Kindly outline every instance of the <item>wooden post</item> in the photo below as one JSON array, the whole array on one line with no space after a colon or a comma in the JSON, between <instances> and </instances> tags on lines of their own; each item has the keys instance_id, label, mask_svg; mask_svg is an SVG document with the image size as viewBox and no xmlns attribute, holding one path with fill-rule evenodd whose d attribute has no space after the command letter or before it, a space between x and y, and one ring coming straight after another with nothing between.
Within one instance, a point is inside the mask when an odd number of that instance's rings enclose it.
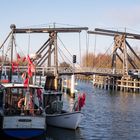
<instances>
[{"instance_id":1,"label":"wooden post","mask_svg":"<svg viewBox=\"0 0 140 140\"><path fill-rule=\"evenodd\" d=\"M96 77L94 73L93 78L93 84L94 86L95 82Z\"/></svg>"},{"instance_id":2,"label":"wooden post","mask_svg":"<svg viewBox=\"0 0 140 140\"><path fill-rule=\"evenodd\" d=\"M75 97L75 78L74 73L71 77L71 86L70 95L71 97Z\"/></svg>"},{"instance_id":3,"label":"wooden post","mask_svg":"<svg viewBox=\"0 0 140 140\"><path fill-rule=\"evenodd\" d=\"M136 79L134 79L134 92L136 92Z\"/></svg>"},{"instance_id":4,"label":"wooden post","mask_svg":"<svg viewBox=\"0 0 140 140\"><path fill-rule=\"evenodd\" d=\"M58 90L58 78L55 76L54 82L54 86L55 90Z\"/></svg>"}]
</instances>

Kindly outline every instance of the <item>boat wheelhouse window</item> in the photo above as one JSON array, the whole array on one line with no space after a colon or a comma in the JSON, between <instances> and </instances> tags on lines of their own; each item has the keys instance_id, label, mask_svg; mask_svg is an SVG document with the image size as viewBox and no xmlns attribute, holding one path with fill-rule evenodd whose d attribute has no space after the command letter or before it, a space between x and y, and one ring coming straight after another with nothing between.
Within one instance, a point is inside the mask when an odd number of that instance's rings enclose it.
<instances>
[{"instance_id":1,"label":"boat wheelhouse window","mask_svg":"<svg viewBox=\"0 0 140 140\"><path fill-rule=\"evenodd\" d=\"M11 107L18 108L18 102L21 97L21 96L25 96L25 88L8 88L6 89L5 100L5 108Z\"/></svg>"},{"instance_id":2,"label":"boat wheelhouse window","mask_svg":"<svg viewBox=\"0 0 140 140\"><path fill-rule=\"evenodd\" d=\"M61 101L62 95L63 94L53 94L49 93L51 94L44 94L44 95L43 99L44 97L43 101L44 103L43 102L44 107L51 104L53 101Z\"/></svg>"},{"instance_id":3,"label":"boat wheelhouse window","mask_svg":"<svg viewBox=\"0 0 140 140\"><path fill-rule=\"evenodd\" d=\"M6 88L5 101L5 113L6 115L21 114L21 112L27 115L33 115L41 106L42 108L42 90L38 88L34 88L30 87L29 89L24 87L16 87L18 88L14 87L15 88L11 87L12 88Z\"/></svg>"}]
</instances>

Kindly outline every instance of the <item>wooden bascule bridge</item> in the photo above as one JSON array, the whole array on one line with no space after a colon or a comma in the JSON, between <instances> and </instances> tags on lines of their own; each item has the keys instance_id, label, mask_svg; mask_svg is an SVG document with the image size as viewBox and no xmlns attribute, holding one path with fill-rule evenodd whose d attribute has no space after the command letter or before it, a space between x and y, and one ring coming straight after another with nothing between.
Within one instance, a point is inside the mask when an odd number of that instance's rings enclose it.
<instances>
[{"instance_id":1,"label":"wooden bascule bridge","mask_svg":"<svg viewBox=\"0 0 140 140\"><path fill-rule=\"evenodd\" d=\"M101 87L108 88L126 90L140 91L140 85L139 76L140 75L136 75L134 78L133 71L130 75L130 70L129 65L131 65L131 71L136 70L138 74L139 74L140 60L140 58L128 42L127 39L140 39L140 35L131 33L114 31L110 30L98 29L97 27L94 31L90 31L89 32L88 27L58 28L54 27L55 28L18 28L13 24L10 26L11 30L10 32L2 44L0 48L1 49L2 49L9 38L10 38L10 45L11 55L10 59L12 64L13 58L14 45L16 45L15 40L15 34L31 34L40 33L45 34L45 33L49 34L49 36L46 42L44 42L42 46L36 51L35 55L36 56L32 58L32 60L35 65L35 70L34 74L37 75L41 76L45 76L51 75L53 78L53 88L57 90L60 77L66 77L67 75L72 78L71 79L71 83L69 87L67 84L67 88L70 88L71 97L75 95L74 94L75 77L79 77L79 75L92 76L94 84ZM112 55L112 64L110 69L98 68L92 68L86 67L88 68L82 67L78 68L76 67L72 68L72 67L69 68L59 67L58 60L58 46L57 42L58 34L61 33L79 33L83 30L86 30L88 34L93 34L109 36L114 37L114 43ZM12 71L11 66L6 66L3 62L1 65L2 70L10 71L9 72L9 80L11 81L12 79L11 74L12 76ZM118 70L117 68L116 61L118 58L123 65L123 68ZM27 70L27 66L19 66L20 71L21 73ZM131 51L138 63L129 55L128 50ZM44 62L46 64L47 61L47 65L44 66ZM46 85L50 85L49 83ZM36 80L36 75L35 77ZM40 80L41 82L41 77Z\"/></svg>"},{"instance_id":2,"label":"wooden bascule bridge","mask_svg":"<svg viewBox=\"0 0 140 140\"><path fill-rule=\"evenodd\" d=\"M114 37L114 42L112 55L112 59L111 70L112 68L111 74L108 78L106 77L100 81L98 79L96 83L96 77L95 80L95 84L96 84L102 87L115 89L118 90L118 89L126 91L136 91L140 92L140 58L128 42L127 39L134 39L138 40L140 39L140 35L138 34L123 32L115 31L111 30L107 30L103 29L95 28L95 31L88 31L89 34L93 34L109 36ZM116 66L117 59L119 59L123 66L122 68L122 72L118 76L117 69L117 64ZM131 52L131 56L129 53L127 52ZM117 52L120 51L120 53ZM117 77L116 75L117 73Z\"/></svg>"}]
</instances>

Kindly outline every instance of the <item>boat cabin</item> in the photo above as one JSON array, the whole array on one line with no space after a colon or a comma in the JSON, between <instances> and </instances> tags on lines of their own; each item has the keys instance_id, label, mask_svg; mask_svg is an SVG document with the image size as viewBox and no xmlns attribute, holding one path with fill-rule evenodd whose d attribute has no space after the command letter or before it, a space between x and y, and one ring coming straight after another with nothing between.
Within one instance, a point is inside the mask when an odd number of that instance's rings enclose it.
<instances>
[{"instance_id":1,"label":"boat cabin","mask_svg":"<svg viewBox=\"0 0 140 140\"><path fill-rule=\"evenodd\" d=\"M28 88L23 85L24 84L20 84L6 83L8 84L3 84L1 85L0 102L0 107L2 107L4 112L4 115L36 115L40 112L38 110L42 107L43 103L43 99L42 94L43 96L42 90L43 89L37 86L30 85Z\"/></svg>"},{"instance_id":2,"label":"boat cabin","mask_svg":"<svg viewBox=\"0 0 140 140\"><path fill-rule=\"evenodd\" d=\"M43 98L43 103L44 101L43 105L44 103L45 112L48 114L60 113L61 112L63 107L63 103L61 99L62 99L62 93L61 92L51 91L46 91L45 93L44 91Z\"/></svg>"}]
</instances>

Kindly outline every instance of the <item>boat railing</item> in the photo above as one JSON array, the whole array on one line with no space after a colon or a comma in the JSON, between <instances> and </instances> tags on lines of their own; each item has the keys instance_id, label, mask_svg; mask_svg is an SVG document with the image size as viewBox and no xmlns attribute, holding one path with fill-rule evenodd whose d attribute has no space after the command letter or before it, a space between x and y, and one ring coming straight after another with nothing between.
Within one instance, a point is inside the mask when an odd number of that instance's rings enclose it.
<instances>
[{"instance_id":1,"label":"boat railing","mask_svg":"<svg viewBox=\"0 0 140 140\"><path fill-rule=\"evenodd\" d=\"M14 115L21 116L38 116L42 114L43 113L43 109L40 108L36 109L23 110L21 109L7 108L8 109L4 109L4 115L7 116L16 116Z\"/></svg>"}]
</instances>

